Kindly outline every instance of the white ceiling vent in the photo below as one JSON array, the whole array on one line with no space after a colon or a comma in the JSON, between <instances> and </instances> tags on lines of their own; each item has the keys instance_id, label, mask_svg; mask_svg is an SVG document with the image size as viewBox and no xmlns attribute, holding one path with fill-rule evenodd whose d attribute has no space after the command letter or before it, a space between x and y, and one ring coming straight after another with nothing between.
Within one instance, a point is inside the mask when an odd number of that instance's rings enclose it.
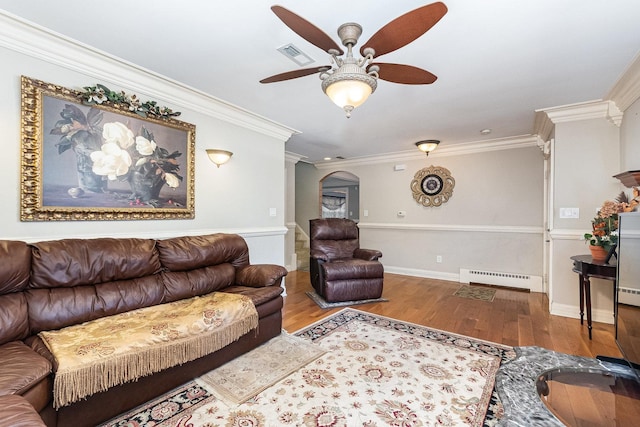
<instances>
[{"instance_id":1,"label":"white ceiling vent","mask_svg":"<svg viewBox=\"0 0 640 427\"><path fill-rule=\"evenodd\" d=\"M313 59L303 52L293 44L289 43L289 44L283 46L277 49L277 50L297 64L301 66L307 65L315 62Z\"/></svg>"}]
</instances>

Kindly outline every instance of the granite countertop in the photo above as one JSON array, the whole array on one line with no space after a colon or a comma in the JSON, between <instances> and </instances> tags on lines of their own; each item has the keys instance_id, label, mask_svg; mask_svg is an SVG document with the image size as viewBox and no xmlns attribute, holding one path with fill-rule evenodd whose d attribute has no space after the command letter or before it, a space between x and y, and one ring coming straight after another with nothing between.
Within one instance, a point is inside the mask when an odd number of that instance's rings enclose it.
<instances>
[{"instance_id":1,"label":"granite countertop","mask_svg":"<svg viewBox=\"0 0 640 427\"><path fill-rule=\"evenodd\" d=\"M519 426L524 427L550 427L554 426L563 427L564 425L559 419L555 417L542 400L537 391L537 381L540 376L550 371L562 369L585 372L608 372L625 376L633 376L632 370L626 366L603 361L596 359L570 355L556 352L539 347L532 346L530 347L514 347L517 358L502 365L496 376L496 388L504 408L505 414L496 425L507 427Z\"/></svg>"}]
</instances>

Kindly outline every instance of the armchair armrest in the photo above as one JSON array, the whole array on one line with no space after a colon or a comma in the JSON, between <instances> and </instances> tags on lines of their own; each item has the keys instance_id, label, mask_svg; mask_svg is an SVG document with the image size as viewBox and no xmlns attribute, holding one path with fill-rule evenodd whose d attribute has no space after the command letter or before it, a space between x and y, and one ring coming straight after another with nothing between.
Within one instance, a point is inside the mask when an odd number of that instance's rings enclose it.
<instances>
[{"instance_id":1,"label":"armchair armrest","mask_svg":"<svg viewBox=\"0 0 640 427\"><path fill-rule=\"evenodd\" d=\"M329 260L328 256L323 252L319 250L315 249L314 250L310 250L310 257L315 259L319 261L328 262Z\"/></svg>"},{"instance_id":2,"label":"armchair armrest","mask_svg":"<svg viewBox=\"0 0 640 427\"><path fill-rule=\"evenodd\" d=\"M288 271L282 266L271 264L256 264L254 265L250 265L239 268L236 272L235 285L254 287L280 286L283 277L287 275Z\"/></svg>"},{"instance_id":3,"label":"armchair armrest","mask_svg":"<svg viewBox=\"0 0 640 427\"><path fill-rule=\"evenodd\" d=\"M354 258L356 258L369 261L376 261L379 259L378 258L382 257L382 253L378 250L364 249L359 248L354 250L354 255L353 253Z\"/></svg>"}]
</instances>

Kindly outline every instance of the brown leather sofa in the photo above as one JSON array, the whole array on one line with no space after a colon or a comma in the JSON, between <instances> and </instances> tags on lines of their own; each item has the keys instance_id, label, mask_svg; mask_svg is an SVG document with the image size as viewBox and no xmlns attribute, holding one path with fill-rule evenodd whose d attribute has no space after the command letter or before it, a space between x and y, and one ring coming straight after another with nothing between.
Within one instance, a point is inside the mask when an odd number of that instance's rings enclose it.
<instances>
[{"instance_id":1,"label":"brown leather sofa","mask_svg":"<svg viewBox=\"0 0 640 427\"><path fill-rule=\"evenodd\" d=\"M21 396L34 407L48 426L91 426L114 417L215 368L239 355L280 334L282 321L281 309L283 304L281 282L287 272L285 268L277 265L250 265L247 244L241 236L230 234L214 234L203 236L190 236L159 240L128 238L70 239L27 244L20 241L0 241L0 399L7 395ZM37 334L42 331L56 329L140 308L207 294L214 291L242 294L252 299L259 315L259 327L227 346L206 356L109 389L55 410L52 404L52 385L57 363ZM20 417L15 411L9 414L0 409L0 423L5 416ZM19 412L24 406L18 405L13 408Z\"/></svg>"},{"instance_id":2,"label":"brown leather sofa","mask_svg":"<svg viewBox=\"0 0 640 427\"><path fill-rule=\"evenodd\" d=\"M382 293L384 270L383 265L377 260L383 255L379 250L363 249L359 248L359 230L357 225L353 220L336 218L310 219L310 279L315 291L328 302L338 302L380 298Z\"/></svg>"}]
</instances>

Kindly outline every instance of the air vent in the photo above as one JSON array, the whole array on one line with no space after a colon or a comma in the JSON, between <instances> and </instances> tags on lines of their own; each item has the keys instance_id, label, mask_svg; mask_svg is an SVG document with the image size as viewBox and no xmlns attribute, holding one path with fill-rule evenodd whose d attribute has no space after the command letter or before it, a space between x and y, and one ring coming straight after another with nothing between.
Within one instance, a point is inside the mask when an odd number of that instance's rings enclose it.
<instances>
[{"instance_id":1,"label":"air vent","mask_svg":"<svg viewBox=\"0 0 640 427\"><path fill-rule=\"evenodd\" d=\"M290 43L279 48L277 50L297 64L301 66L307 65L316 62L312 58L303 52L298 48L294 45Z\"/></svg>"},{"instance_id":2,"label":"air vent","mask_svg":"<svg viewBox=\"0 0 640 427\"><path fill-rule=\"evenodd\" d=\"M513 273L466 269L460 269L460 283L477 283L501 286L527 289L533 292L542 292L542 277Z\"/></svg>"}]
</instances>

